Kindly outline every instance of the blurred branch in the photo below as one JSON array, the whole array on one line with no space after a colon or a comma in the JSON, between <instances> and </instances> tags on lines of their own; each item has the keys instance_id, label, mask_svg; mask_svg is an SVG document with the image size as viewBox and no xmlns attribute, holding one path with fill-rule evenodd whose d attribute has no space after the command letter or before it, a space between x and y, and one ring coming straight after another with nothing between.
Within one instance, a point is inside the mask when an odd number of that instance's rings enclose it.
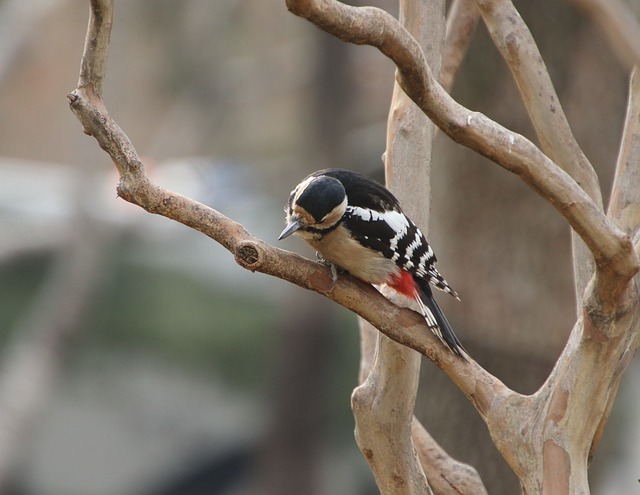
<instances>
[{"instance_id":1,"label":"blurred branch","mask_svg":"<svg viewBox=\"0 0 640 495\"><path fill-rule=\"evenodd\" d=\"M18 58L22 45L32 39L33 31L52 9L58 6L63 1L59 0L41 0L37 2L26 2L22 0L5 0L0 3L0 86L7 74L11 73L11 67Z\"/></svg>"},{"instance_id":2,"label":"blurred branch","mask_svg":"<svg viewBox=\"0 0 640 495\"><path fill-rule=\"evenodd\" d=\"M640 24L636 17L627 4L620 0L571 0L569 1L584 11L600 29L609 42L614 52L622 63L631 68L640 64Z\"/></svg>"},{"instance_id":3,"label":"blurred branch","mask_svg":"<svg viewBox=\"0 0 640 495\"><path fill-rule=\"evenodd\" d=\"M32 225L26 226L22 224L17 225L12 222L8 225L3 221L2 230L4 234L2 239L0 239L0 264L5 264L12 263L14 259L26 256L33 254L48 253L54 252L62 248L65 243L64 235L68 229L64 226L61 232L61 228L46 228L35 230Z\"/></svg>"},{"instance_id":4,"label":"blurred branch","mask_svg":"<svg viewBox=\"0 0 640 495\"><path fill-rule=\"evenodd\" d=\"M445 90L450 93L458 70L466 54L467 50L477 26L479 18L479 12L476 5L476 0L453 0L451 4L447 15L446 32L446 36L442 60L442 69L440 77L440 83Z\"/></svg>"},{"instance_id":5,"label":"blurred branch","mask_svg":"<svg viewBox=\"0 0 640 495\"><path fill-rule=\"evenodd\" d=\"M11 331L12 338L3 351L4 355L0 372L0 493L10 483L34 425L40 416L53 391L61 370L72 338L83 329L83 318L99 286L104 267L104 260L110 244L108 239L98 231L94 221L83 213L84 198L92 193L87 188L86 174L81 174L76 184L77 209L74 227L67 242L63 244L48 278L40 287L33 303Z\"/></svg>"}]
</instances>

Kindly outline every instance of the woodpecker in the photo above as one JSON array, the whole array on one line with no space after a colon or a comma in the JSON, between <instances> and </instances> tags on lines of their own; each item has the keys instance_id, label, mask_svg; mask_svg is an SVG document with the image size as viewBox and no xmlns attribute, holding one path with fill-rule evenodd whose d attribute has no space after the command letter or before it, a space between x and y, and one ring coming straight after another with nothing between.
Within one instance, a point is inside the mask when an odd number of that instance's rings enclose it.
<instances>
[{"instance_id":1,"label":"woodpecker","mask_svg":"<svg viewBox=\"0 0 640 495\"><path fill-rule=\"evenodd\" d=\"M301 237L315 249L320 257L330 265L335 279L337 266L365 282L375 285L385 284L399 293L416 301L429 328L453 353L466 359L466 353L434 298L430 285L447 293L459 300L458 296L435 267L436 257L422 232L402 211L398 201L390 191L375 181L363 175L344 169L331 168L318 171L308 176L293 189L285 209L287 225L277 240L283 239L295 233Z\"/></svg>"}]
</instances>

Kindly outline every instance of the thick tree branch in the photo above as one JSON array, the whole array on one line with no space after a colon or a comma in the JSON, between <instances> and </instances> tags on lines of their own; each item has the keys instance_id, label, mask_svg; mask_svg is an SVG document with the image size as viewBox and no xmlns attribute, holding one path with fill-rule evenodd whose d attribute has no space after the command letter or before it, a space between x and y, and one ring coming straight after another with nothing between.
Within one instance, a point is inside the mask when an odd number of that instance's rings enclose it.
<instances>
[{"instance_id":1,"label":"thick tree branch","mask_svg":"<svg viewBox=\"0 0 640 495\"><path fill-rule=\"evenodd\" d=\"M473 467L453 459L433 438L421 423L413 416L411 431L414 445L430 486L436 494L481 495L488 493L478 473ZM378 343L381 333L368 322L361 319L360 324L361 346L361 355L359 379L359 383L363 383L370 375L378 350ZM355 389L354 396L361 391Z\"/></svg>"},{"instance_id":2,"label":"thick tree branch","mask_svg":"<svg viewBox=\"0 0 640 495\"><path fill-rule=\"evenodd\" d=\"M637 301L637 295L627 294L630 278L617 276L610 271L606 261L600 263L596 278L589 291L584 292L594 270L586 262L591 258L574 236L574 267L578 308L580 319L556 367L538 396L546 406L544 426L540 435L543 439L541 472L543 489L555 493L580 490L587 485L587 461L594 452L607 419L617 391L621 375L633 355L631 340L636 323L628 320L636 313L629 301ZM572 135L539 52L529 31L510 0L478 0L480 9L494 41L508 64L519 87L544 151L570 174L601 207L601 194L597 177ZM631 233L614 216L608 215L624 232ZM580 411L587 397L591 406L588 411ZM604 316L607 311L616 311L616 316L612 319ZM598 380L584 380L583 376L597 376ZM579 445L578 439L589 441L590 445ZM593 346L594 338L601 345ZM519 461L531 463L531 458ZM631 126L628 114L627 129Z\"/></svg>"},{"instance_id":3,"label":"thick tree branch","mask_svg":"<svg viewBox=\"0 0 640 495\"><path fill-rule=\"evenodd\" d=\"M354 391L352 397L356 441L371 469L380 491L385 495L415 495L432 494L428 479L417 455L412 436L413 416L420 375L421 355L409 348L402 346L377 331L376 346L372 365L363 382ZM388 184L392 185L401 202L413 210L408 212L422 227L429 218L430 164L433 126L424 115L395 84L387 126L387 141L385 155L385 170ZM423 45L431 45L431 60L440 56L443 18L438 19L438 5L444 11L440 0L422 2L400 1L400 20ZM393 291L383 289L383 294L392 301L404 305L411 304L406 298L400 297ZM428 30L424 18L433 19ZM361 321L362 334L367 322Z\"/></svg>"},{"instance_id":4,"label":"thick tree branch","mask_svg":"<svg viewBox=\"0 0 640 495\"><path fill-rule=\"evenodd\" d=\"M393 342L365 321L360 320L363 355L361 361L361 386L355 389L352 398L352 406L356 423L356 438L359 446L371 468L381 492L387 495L396 494L431 493L431 485L437 493L480 494L486 492L477 472L472 468L453 459L438 445L413 415L420 372L421 356L413 350ZM387 183L406 207L406 211L428 235L431 163L431 151L435 129L423 113L396 84L393 92L387 126L387 145L385 155L385 167ZM425 48L427 57L438 67L444 31L443 3L438 1L424 2L400 1L400 21L410 29L412 34ZM392 301L404 306L411 303L391 290L382 292Z\"/></svg>"},{"instance_id":5,"label":"thick tree branch","mask_svg":"<svg viewBox=\"0 0 640 495\"><path fill-rule=\"evenodd\" d=\"M373 473L382 494L428 495L432 493L416 453L412 438L412 424L416 393L419 381L419 373L421 356L413 350L400 345L378 332L377 353L373 367L363 384L355 389L352 396L352 407L356 423L356 440Z\"/></svg>"},{"instance_id":6,"label":"thick tree branch","mask_svg":"<svg viewBox=\"0 0 640 495\"><path fill-rule=\"evenodd\" d=\"M602 210L575 181L526 138L503 127L480 113L470 111L453 100L436 81L417 42L390 14L373 7L350 7L334 0L287 0L287 6L292 12L309 20L328 32L348 42L375 46L396 63L399 73L399 81L403 89L434 122L451 138L489 158L515 174L548 200L580 236L592 252L597 264L605 265L607 276L627 282L640 269L640 264L628 236L622 232L607 218Z\"/></svg>"},{"instance_id":7,"label":"thick tree branch","mask_svg":"<svg viewBox=\"0 0 640 495\"><path fill-rule=\"evenodd\" d=\"M542 449L541 478L529 477L528 481L532 487L541 482L552 493L564 493L556 483L566 483L569 490L565 493L576 493L588 486L587 471L588 463L596 448L605 425L622 376L635 353L638 345L639 319L639 302L637 290L628 295L628 303L618 308L615 318L605 314L595 305L595 284L591 283L587 291L586 305L582 315L574 327L566 347L544 385L536 395L545 408L539 413L541 420L530 433L532 444L538 444Z\"/></svg>"}]
</instances>

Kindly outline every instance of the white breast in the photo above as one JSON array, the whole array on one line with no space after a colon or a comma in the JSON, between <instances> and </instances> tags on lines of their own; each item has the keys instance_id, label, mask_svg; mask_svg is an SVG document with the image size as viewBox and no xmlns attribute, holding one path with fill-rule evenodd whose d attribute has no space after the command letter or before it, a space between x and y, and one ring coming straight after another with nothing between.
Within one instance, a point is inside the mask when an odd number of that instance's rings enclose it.
<instances>
[{"instance_id":1,"label":"white breast","mask_svg":"<svg viewBox=\"0 0 640 495\"><path fill-rule=\"evenodd\" d=\"M391 283L391 276L400 270L395 263L381 254L365 247L350 237L346 229L341 225L334 230L324 236L320 240L303 236L325 259L338 266L343 268L356 277L371 284Z\"/></svg>"}]
</instances>

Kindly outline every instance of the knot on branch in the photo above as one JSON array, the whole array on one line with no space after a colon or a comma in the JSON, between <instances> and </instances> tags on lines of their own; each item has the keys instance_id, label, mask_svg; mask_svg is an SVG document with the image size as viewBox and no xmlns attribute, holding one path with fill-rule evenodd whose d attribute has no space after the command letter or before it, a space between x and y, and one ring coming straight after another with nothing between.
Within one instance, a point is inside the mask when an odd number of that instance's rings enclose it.
<instances>
[{"instance_id":1,"label":"knot on branch","mask_svg":"<svg viewBox=\"0 0 640 495\"><path fill-rule=\"evenodd\" d=\"M67 99L69 100L69 104L72 105L79 99L79 95L77 93L75 89L74 91L73 91L67 95Z\"/></svg>"},{"instance_id":2,"label":"knot on branch","mask_svg":"<svg viewBox=\"0 0 640 495\"><path fill-rule=\"evenodd\" d=\"M237 247L235 251L235 261L241 266L251 271L255 271L261 263L264 257L264 253L262 247L257 242L250 240L242 241Z\"/></svg>"}]
</instances>

